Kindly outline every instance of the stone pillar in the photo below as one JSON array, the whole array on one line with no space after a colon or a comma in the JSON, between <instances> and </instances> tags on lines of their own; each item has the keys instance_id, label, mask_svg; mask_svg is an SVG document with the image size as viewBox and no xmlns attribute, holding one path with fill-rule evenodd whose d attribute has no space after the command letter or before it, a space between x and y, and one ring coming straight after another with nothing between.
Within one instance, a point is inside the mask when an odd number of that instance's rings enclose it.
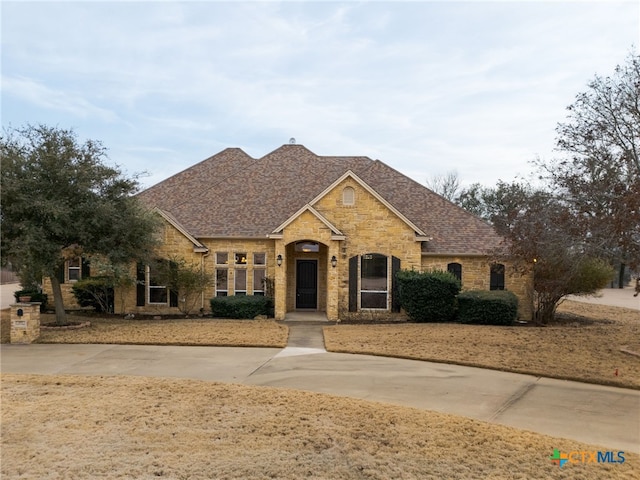
<instances>
[{"instance_id":1,"label":"stone pillar","mask_svg":"<svg viewBox=\"0 0 640 480\"><path fill-rule=\"evenodd\" d=\"M20 303L11 305L11 314L10 343L15 344L29 344L36 340L40 335L40 302L34 302L32 303Z\"/></svg>"},{"instance_id":2,"label":"stone pillar","mask_svg":"<svg viewBox=\"0 0 640 480\"><path fill-rule=\"evenodd\" d=\"M276 259L274 282L274 312L275 320L284 320L286 315L287 283L287 265L286 250L285 246L281 240L277 240L275 247L275 261ZM280 254L282 261L281 267L277 265L277 259Z\"/></svg>"},{"instance_id":3,"label":"stone pillar","mask_svg":"<svg viewBox=\"0 0 640 480\"><path fill-rule=\"evenodd\" d=\"M328 321L339 321L339 311L338 307L339 301L339 280L340 276L339 272L344 271L344 267L345 261L341 258L339 250L339 241L332 241L329 246L327 257L327 298L326 313ZM331 266L331 260L334 256L336 259L336 267Z\"/></svg>"}]
</instances>

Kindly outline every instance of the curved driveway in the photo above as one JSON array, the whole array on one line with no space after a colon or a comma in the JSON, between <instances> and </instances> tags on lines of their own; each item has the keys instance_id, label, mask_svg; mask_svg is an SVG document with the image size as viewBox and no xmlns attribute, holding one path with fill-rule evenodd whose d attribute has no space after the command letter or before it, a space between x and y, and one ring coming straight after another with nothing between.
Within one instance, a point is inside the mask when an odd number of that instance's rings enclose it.
<instances>
[{"instance_id":1,"label":"curved driveway","mask_svg":"<svg viewBox=\"0 0 640 480\"><path fill-rule=\"evenodd\" d=\"M144 346L110 345L1 345L1 372L6 373L108 375L130 375L189 378L203 380L300 389L402 405L454 414L560 437L570 438L612 449L640 453L640 391L595 385L453 365L372 356L328 353L324 350L320 325L290 324L289 348L281 349L256 348ZM630 288L622 290L604 290L600 296L588 300L599 303L640 309L640 297L633 297ZM1 292L18 287L2 285Z\"/></svg>"},{"instance_id":2,"label":"curved driveway","mask_svg":"<svg viewBox=\"0 0 640 480\"><path fill-rule=\"evenodd\" d=\"M189 378L202 380L299 389L390 403L455 414L546 434L574 439L601 446L607 449L638 452L640 444L640 391L578 383L462 366L361 355L329 353L316 346L288 347L284 349L259 348L143 346L121 345L64 345L34 344L30 345L3 345L1 351L2 373L109 375L130 375ZM292 326L292 335L299 327Z\"/></svg>"}]
</instances>

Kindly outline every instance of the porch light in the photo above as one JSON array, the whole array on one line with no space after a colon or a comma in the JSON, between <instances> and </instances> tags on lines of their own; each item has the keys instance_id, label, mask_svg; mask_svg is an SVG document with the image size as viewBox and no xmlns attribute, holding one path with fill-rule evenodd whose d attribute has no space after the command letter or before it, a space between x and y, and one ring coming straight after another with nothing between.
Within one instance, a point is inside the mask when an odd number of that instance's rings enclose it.
<instances>
[{"instance_id":1,"label":"porch light","mask_svg":"<svg viewBox=\"0 0 640 480\"><path fill-rule=\"evenodd\" d=\"M281 254L280 253L277 257L276 262L278 267L280 267L282 264L283 259Z\"/></svg>"},{"instance_id":2,"label":"porch light","mask_svg":"<svg viewBox=\"0 0 640 480\"><path fill-rule=\"evenodd\" d=\"M331 265L334 269L336 267L337 263L337 259L335 255L333 257L332 255L331 261Z\"/></svg>"}]
</instances>

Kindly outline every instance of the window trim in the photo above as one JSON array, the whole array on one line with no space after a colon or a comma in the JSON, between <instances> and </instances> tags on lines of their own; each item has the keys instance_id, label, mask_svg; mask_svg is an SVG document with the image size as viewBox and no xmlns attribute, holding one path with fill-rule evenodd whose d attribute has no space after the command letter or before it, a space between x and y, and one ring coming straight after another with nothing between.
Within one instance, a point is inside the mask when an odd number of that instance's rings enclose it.
<instances>
[{"instance_id":1,"label":"window trim","mask_svg":"<svg viewBox=\"0 0 640 480\"><path fill-rule=\"evenodd\" d=\"M504 264L498 263L493 263L490 267L490 279L489 291L495 291L506 290L506 279L505 272L506 268ZM501 271L497 271L498 267Z\"/></svg>"},{"instance_id":2,"label":"window trim","mask_svg":"<svg viewBox=\"0 0 640 480\"><path fill-rule=\"evenodd\" d=\"M342 191L342 205L345 206L354 206L355 204L355 189L351 186L345 186Z\"/></svg>"},{"instance_id":3,"label":"window trim","mask_svg":"<svg viewBox=\"0 0 640 480\"><path fill-rule=\"evenodd\" d=\"M238 268L234 270L234 295L247 295L248 293L247 286L248 280L247 269L245 268ZM244 289L239 289L237 288L238 276L239 272L244 272Z\"/></svg>"},{"instance_id":4,"label":"window trim","mask_svg":"<svg viewBox=\"0 0 640 480\"><path fill-rule=\"evenodd\" d=\"M215 277L215 296L218 297L224 296L228 296L229 292L229 268L216 268L214 273ZM226 285L226 289L218 289L218 272L226 272L226 278L225 276Z\"/></svg>"},{"instance_id":5,"label":"window trim","mask_svg":"<svg viewBox=\"0 0 640 480\"><path fill-rule=\"evenodd\" d=\"M82 279L82 257L75 257L66 261L66 278L68 282L76 282ZM71 278L71 270L77 272L77 278ZM77 266L71 266L71 261L78 261Z\"/></svg>"},{"instance_id":6,"label":"window trim","mask_svg":"<svg viewBox=\"0 0 640 480\"><path fill-rule=\"evenodd\" d=\"M156 285L152 284L152 275L151 266L147 264L146 269L146 276L147 280L146 284L147 305L169 305L170 299L170 295L169 288L165 285ZM155 290L159 290L164 289L165 293L166 300L163 302L151 302L152 297L151 294L152 289Z\"/></svg>"},{"instance_id":7,"label":"window trim","mask_svg":"<svg viewBox=\"0 0 640 480\"><path fill-rule=\"evenodd\" d=\"M254 268L252 274L253 272L252 281L252 294L255 295L265 295L264 280L265 278L266 280L266 268ZM256 288L256 272L263 272L262 280L261 280L260 284L260 288Z\"/></svg>"},{"instance_id":8,"label":"window trim","mask_svg":"<svg viewBox=\"0 0 640 480\"><path fill-rule=\"evenodd\" d=\"M359 256L358 267L358 309L361 311L389 311L390 307L391 277L390 273L391 263L389 260L391 257L387 255L371 252L373 253L366 253ZM386 267L386 290L362 290L362 275L363 269L362 264L363 260L370 260L365 257L375 255L385 259ZM362 293L385 294L385 308L367 307L362 307Z\"/></svg>"}]
</instances>

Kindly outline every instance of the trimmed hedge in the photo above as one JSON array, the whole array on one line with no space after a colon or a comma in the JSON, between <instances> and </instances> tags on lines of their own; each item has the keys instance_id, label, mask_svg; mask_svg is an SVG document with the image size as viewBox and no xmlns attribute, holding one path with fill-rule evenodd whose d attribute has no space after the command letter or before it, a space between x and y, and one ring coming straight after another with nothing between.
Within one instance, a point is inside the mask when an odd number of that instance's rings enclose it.
<instances>
[{"instance_id":1,"label":"trimmed hedge","mask_svg":"<svg viewBox=\"0 0 640 480\"><path fill-rule=\"evenodd\" d=\"M269 316L273 309L273 300L269 297L258 295L236 295L238 296L215 297L210 300L212 315L218 318L252 319L259 315L265 315Z\"/></svg>"},{"instance_id":2,"label":"trimmed hedge","mask_svg":"<svg viewBox=\"0 0 640 480\"><path fill-rule=\"evenodd\" d=\"M405 270L400 270L396 275L400 304L411 320L418 322L444 322L454 320L456 312L456 296L460 290L460 284L457 278L449 272L438 270L427 272L421 272Z\"/></svg>"},{"instance_id":3,"label":"trimmed hedge","mask_svg":"<svg viewBox=\"0 0 640 480\"><path fill-rule=\"evenodd\" d=\"M516 295L509 291L482 291L474 290L462 292L458 297L458 320L462 323L492 325L510 325L517 319L518 301Z\"/></svg>"}]
</instances>

